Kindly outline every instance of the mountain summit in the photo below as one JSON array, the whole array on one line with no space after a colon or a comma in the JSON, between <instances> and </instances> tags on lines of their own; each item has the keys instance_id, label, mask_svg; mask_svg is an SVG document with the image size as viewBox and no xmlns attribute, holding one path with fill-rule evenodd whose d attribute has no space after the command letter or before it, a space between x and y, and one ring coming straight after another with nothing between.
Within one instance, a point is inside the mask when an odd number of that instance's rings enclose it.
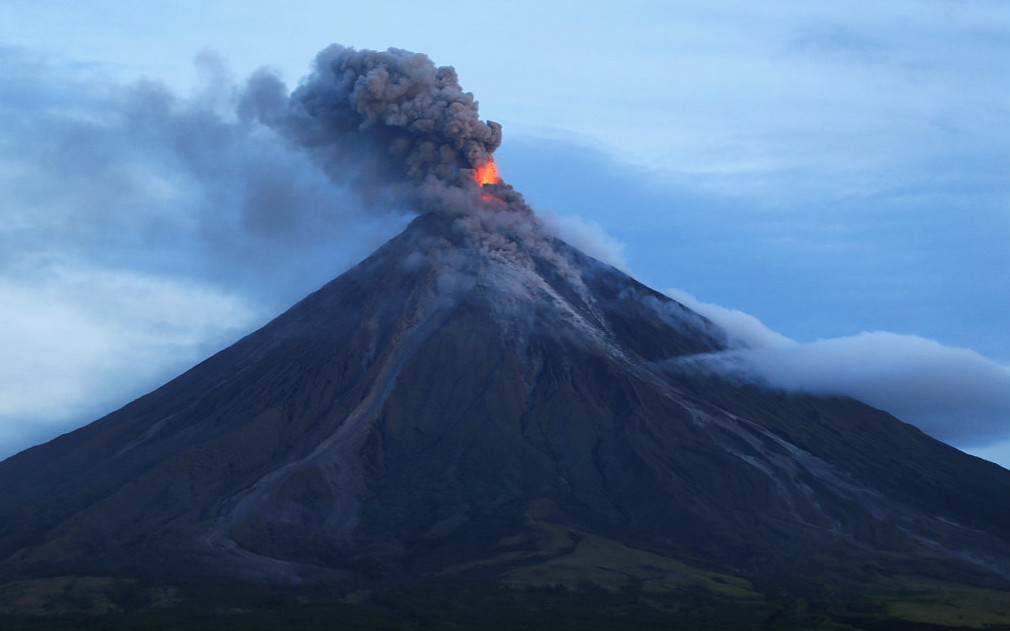
<instances>
[{"instance_id":1,"label":"mountain summit","mask_svg":"<svg viewBox=\"0 0 1010 631\"><path fill-rule=\"evenodd\" d=\"M426 213L373 255L260 329L160 388L102 419L0 463L0 557L6 578L76 575L138 576L150 580L228 579L247 583L352 585L474 573L510 584L594 583L601 572L624 572L633 584L668 579L672 562L704 575L788 585L806 577L851 577L862 572L951 578L976 586L998 583L1008 574L1010 477L1005 470L935 441L909 425L853 400L788 395L695 372L677 359L727 348L727 335L707 319L542 231L528 214L495 211L492 199L483 213ZM587 563L586 545L600 554Z\"/></svg>"}]
</instances>

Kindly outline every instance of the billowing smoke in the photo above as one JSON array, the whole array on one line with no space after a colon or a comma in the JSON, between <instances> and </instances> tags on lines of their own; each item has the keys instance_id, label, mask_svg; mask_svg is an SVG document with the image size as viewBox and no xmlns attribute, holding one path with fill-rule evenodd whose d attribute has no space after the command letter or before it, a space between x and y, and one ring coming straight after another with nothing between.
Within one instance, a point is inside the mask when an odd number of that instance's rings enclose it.
<instances>
[{"instance_id":1,"label":"billowing smoke","mask_svg":"<svg viewBox=\"0 0 1010 631\"><path fill-rule=\"evenodd\" d=\"M287 97L284 83L264 70L249 79L239 110L241 117L257 119L297 146L307 151L336 183L350 186L370 206L406 205L417 211L460 211L475 207L475 169L488 163L501 141L501 125L479 119L478 106L472 94L462 90L453 67L437 67L426 55L395 49L379 52L331 45L317 55L314 72ZM505 185L494 186L494 196L512 209L526 209L518 196Z\"/></svg>"}]
</instances>

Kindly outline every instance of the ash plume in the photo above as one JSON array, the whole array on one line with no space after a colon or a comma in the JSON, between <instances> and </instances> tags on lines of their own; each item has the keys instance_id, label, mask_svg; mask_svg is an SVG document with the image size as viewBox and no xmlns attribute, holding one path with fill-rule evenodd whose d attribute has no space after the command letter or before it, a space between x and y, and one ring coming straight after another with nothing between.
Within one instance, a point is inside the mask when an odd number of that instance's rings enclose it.
<instances>
[{"instance_id":1,"label":"ash plume","mask_svg":"<svg viewBox=\"0 0 1010 631\"><path fill-rule=\"evenodd\" d=\"M405 204L415 211L471 211L479 187L474 180L476 168L488 163L501 141L501 125L479 119L478 105L471 93L462 91L455 70L448 66L437 67L426 55L393 48L386 51L356 50L334 44L317 54L314 71L287 97L283 82L264 71L249 79L239 112L246 117L254 117L311 154L335 182L350 186L372 207ZM501 182L483 189L509 209L529 212L520 195Z\"/></svg>"},{"instance_id":2,"label":"ash plume","mask_svg":"<svg viewBox=\"0 0 1010 631\"><path fill-rule=\"evenodd\" d=\"M0 343L10 366L0 368L0 380L11 384L0 398L0 458L52 435L49 424L77 423L168 375L335 277L406 226L406 215L435 211L457 215L459 232L486 251L520 257L515 241L549 248L542 236L529 236L539 224L516 193L503 183L478 187L471 168L488 159L500 141L500 126L480 121L473 96L462 91L452 68L437 69L427 57L402 51L355 51L333 45L318 55L316 70L293 91L267 70L235 84L223 60L205 50L194 59L198 80L188 94L151 79L120 84L102 72L16 48L0 47L0 276ZM38 358L59 357L58 367Z\"/></svg>"}]
</instances>

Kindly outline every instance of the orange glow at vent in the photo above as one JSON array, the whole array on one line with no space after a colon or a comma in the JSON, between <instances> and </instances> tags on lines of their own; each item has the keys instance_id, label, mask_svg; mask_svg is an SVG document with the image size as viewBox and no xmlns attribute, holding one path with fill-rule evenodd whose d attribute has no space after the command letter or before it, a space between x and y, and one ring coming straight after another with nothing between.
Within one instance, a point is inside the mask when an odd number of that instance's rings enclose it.
<instances>
[{"instance_id":1,"label":"orange glow at vent","mask_svg":"<svg viewBox=\"0 0 1010 631\"><path fill-rule=\"evenodd\" d=\"M479 185L492 184L498 183L500 179L498 175L496 166L493 160L490 160L484 165L477 168L475 179Z\"/></svg>"}]
</instances>

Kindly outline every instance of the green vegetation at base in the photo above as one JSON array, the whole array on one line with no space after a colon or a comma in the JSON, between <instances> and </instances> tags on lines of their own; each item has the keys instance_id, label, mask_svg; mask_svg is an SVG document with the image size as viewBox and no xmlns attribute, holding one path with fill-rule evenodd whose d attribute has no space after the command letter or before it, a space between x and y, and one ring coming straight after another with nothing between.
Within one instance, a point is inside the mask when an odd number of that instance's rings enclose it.
<instances>
[{"instance_id":1,"label":"green vegetation at base","mask_svg":"<svg viewBox=\"0 0 1010 631\"><path fill-rule=\"evenodd\" d=\"M925 578L918 561L880 557L881 566L837 552L793 560L792 575L758 581L705 569L663 555L550 521L551 505L540 503L529 509L522 534L502 539L492 557L397 581L285 588L224 581L145 583L136 579L67 576L22 580L0 585L0 629L250 629L387 629L391 630L468 629L616 630L681 629L777 629L912 631L919 629L979 631L1010 628L1010 592L971 584L965 577Z\"/></svg>"},{"instance_id":2,"label":"green vegetation at base","mask_svg":"<svg viewBox=\"0 0 1010 631\"><path fill-rule=\"evenodd\" d=\"M889 585L881 586L881 594L878 598L884 606L887 617L931 627L942 627L976 629L1010 629L1010 590L1002 591L967 587L930 580L907 578L903 580L892 580Z\"/></svg>"},{"instance_id":3,"label":"green vegetation at base","mask_svg":"<svg viewBox=\"0 0 1010 631\"><path fill-rule=\"evenodd\" d=\"M112 579L85 579L72 590L82 596L92 587L95 602L105 603L101 611L81 599L75 612L68 603L34 601L34 607L17 610L6 606L0 618L0 629L255 629L572 629L607 630L760 628L776 612L764 607L728 607L701 591L680 594L668 602L652 593L646 598L635 589L612 591L593 586L513 588L496 583L467 579L431 580L372 591L349 599L325 603L323 594L297 595L289 592L215 588L189 593L175 602L154 604L153 597L158 588L116 584ZM132 597L130 605L110 606L109 590ZM18 587L37 594L49 591L48 580ZM809 628L808 620L780 628ZM65 577L51 580L65 585L75 581Z\"/></svg>"},{"instance_id":4,"label":"green vegetation at base","mask_svg":"<svg viewBox=\"0 0 1010 631\"><path fill-rule=\"evenodd\" d=\"M888 593L854 593L813 586L803 595L753 591L734 584L722 591L694 581L654 584L649 581L625 580L602 586L588 582L573 585L519 584L513 574L506 582L470 573L463 575L407 581L397 585L377 585L346 594L324 589L294 591L225 583L166 586L143 584L134 580L91 577L62 577L21 581L0 586L0 630L13 629L289 629L542 629L633 630L660 629L842 629L903 630L1005 629L1010 618L1010 593L913 580L900 589L896 580ZM550 566L535 573L539 577L557 566Z\"/></svg>"}]
</instances>

